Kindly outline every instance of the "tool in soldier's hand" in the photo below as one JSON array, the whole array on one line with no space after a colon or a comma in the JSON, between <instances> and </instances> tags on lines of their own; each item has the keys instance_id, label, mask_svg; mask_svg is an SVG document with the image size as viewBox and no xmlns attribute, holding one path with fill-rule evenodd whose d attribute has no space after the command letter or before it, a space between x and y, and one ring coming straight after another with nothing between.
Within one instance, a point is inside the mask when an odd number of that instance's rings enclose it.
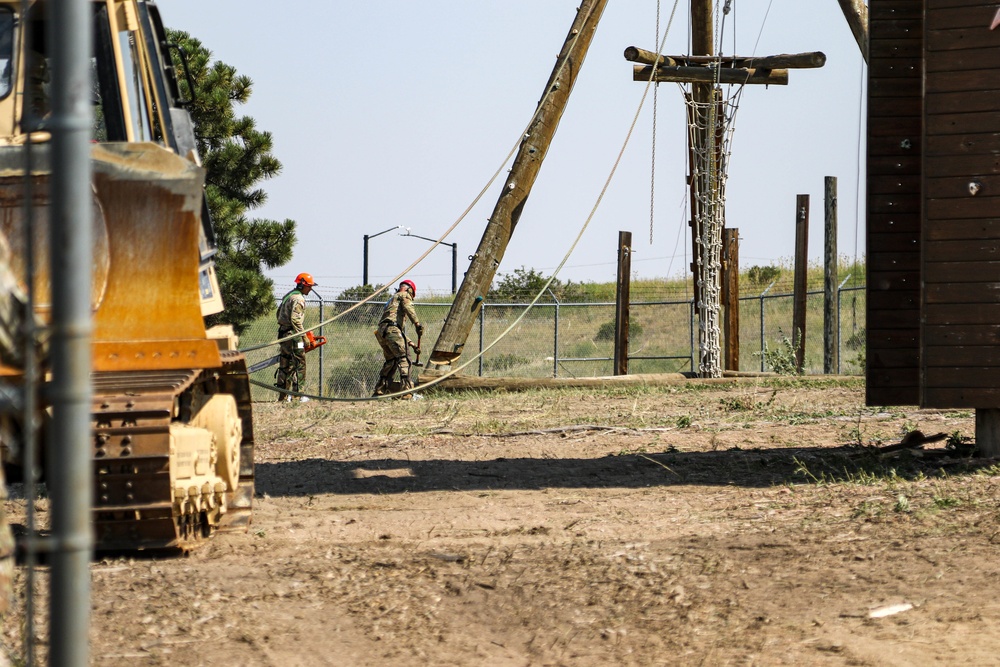
<instances>
[{"instance_id":1,"label":"tool in soldier's hand","mask_svg":"<svg viewBox=\"0 0 1000 667\"><path fill-rule=\"evenodd\" d=\"M307 341L303 348L303 352L310 352L326 344L327 340L325 336L316 336L310 331L304 333ZM274 365L278 363L280 359L280 354L251 365L248 369L248 373L252 373Z\"/></svg>"}]
</instances>

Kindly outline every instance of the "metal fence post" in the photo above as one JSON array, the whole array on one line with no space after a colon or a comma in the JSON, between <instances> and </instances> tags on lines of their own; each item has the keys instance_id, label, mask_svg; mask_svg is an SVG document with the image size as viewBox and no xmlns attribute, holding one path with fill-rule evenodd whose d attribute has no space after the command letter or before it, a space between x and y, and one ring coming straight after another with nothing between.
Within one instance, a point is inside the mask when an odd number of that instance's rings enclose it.
<instances>
[{"instance_id":1,"label":"metal fence post","mask_svg":"<svg viewBox=\"0 0 1000 667\"><path fill-rule=\"evenodd\" d=\"M485 331L485 314L487 305L485 302L481 304L479 320L480 320L479 345L479 353L478 368L479 376L482 377L484 372L484 360L483 356Z\"/></svg>"},{"instance_id":2,"label":"metal fence post","mask_svg":"<svg viewBox=\"0 0 1000 667\"><path fill-rule=\"evenodd\" d=\"M840 304L842 288L852 278L849 274L840 284L837 288L836 329L837 368L837 375L842 374L842 363L843 351L841 348L842 343L841 330L841 309Z\"/></svg>"},{"instance_id":3,"label":"metal fence post","mask_svg":"<svg viewBox=\"0 0 1000 667\"><path fill-rule=\"evenodd\" d=\"M319 380L318 394L321 398L324 394L324 346L320 346L319 351L319 370L318 374ZM319 319L321 323L324 321L324 301L321 295L317 294L320 302L319 307ZM318 330L320 338L324 335L322 323Z\"/></svg>"},{"instance_id":4,"label":"metal fence post","mask_svg":"<svg viewBox=\"0 0 1000 667\"><path fill-rule=\"evenodd\" d=\"M697 316L696 309L696 305L693 296L689 303L689 344L691 352L691 371L696 373L695 352L695 344L694 321Z\"/></svg>"},{"instance_id":5,"label":"metal fence post","mask_svg":"<svg viewBox=\"0 0 1000 667\"><path fill-rule=\"evenodd\" d=\"M558 356L559 332L560 302L550 288L547 290L555 303L554 310L554 333L553 356L553 378L558 377Z\"/></svg>"},{"instance_id":6,"label":"metal fence post","mask_svg":"<svg viewBox=\"0 0 1000 667\"><path fill-rule=\"evenodd\" d=\"M761 372L765 372L765 327L764 304L765 295L774 285L776 281L772 281L759 296L760 302L760 315L759 319L760 323L760 368Z\"/></svg>"}]
</instances>

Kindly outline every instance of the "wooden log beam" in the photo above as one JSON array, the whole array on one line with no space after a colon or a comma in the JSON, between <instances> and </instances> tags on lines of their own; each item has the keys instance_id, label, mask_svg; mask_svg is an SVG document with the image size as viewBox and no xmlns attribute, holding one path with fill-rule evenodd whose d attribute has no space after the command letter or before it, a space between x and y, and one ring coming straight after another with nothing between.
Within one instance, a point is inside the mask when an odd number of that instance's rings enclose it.
<instances>
[{"instance_id":1,"label":"wooden log beam","mask_svg":"<svg viewBox=\"0 0 1000 667\"><path fill-rule=\"evenodd\" d=\"M764 378L781 379L776 373L757 373L724 371L722 378L695 378L679 373L645 374L596 377L582 377L496 378L458 375L449 377L440 383L429 387L418 386L418 390L429 392L490 391L501 392L529 391L543 389L606 389L626 386L659 387L685 385L730 384L759 386ZM796 377L797 382L841 380L857 380L857 376L838 376L817 375ZM428 382L441 374L433 369L426 369L420 373L420 382Z\"/></svg>"},{"instance_id":2,"label":"wooden log beam","mask_svg":"<svg viewBox=\"0 0 1000 667\"><path fill-rule=\"evenodd\" d=\"M628 46L624 52L624 56L627 61L648 65L655 65L676 66L679 64L675 57L659 55L654 52L643 49L633 46Z\"/></svg>"},{"instance_id":3,"label":"wooden log beam","mask_svg":"<svg viewBox=\"0 0 1000 667\"><path fill-rule=\"evenodd\" d=\"M724 68L793 69L819 68L825 66L826 58L824 52L812 52L753 57L673 56L662 55L634 46L630 46L625 49L624 56L626 60L644 65L679 66L705 65L717 62Z\"/></svg>"},{"instance_id":4,"label":"wooden log beam","mask_svg":"<svg viewBox=\"0 0 1000 667\"><path fill-rule=\"evenodd\" d=\"M718 77L712 68L706 67L657 67L654 75L651 66L635 65L633 73L633 80L641 82L649 81L652 75L654 82L696 83L788 85L788 71L784 69L775 70L753 69L741 69L721 68L718 72Z\"/></svg>"}]
</instances>

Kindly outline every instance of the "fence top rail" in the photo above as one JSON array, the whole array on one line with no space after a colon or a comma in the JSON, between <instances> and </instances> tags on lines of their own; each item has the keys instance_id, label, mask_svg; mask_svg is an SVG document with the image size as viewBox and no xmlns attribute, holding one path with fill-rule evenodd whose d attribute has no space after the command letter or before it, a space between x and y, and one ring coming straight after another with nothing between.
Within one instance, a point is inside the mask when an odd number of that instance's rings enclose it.
<instances>
[{"instance_id":1,"label":"fence top rail","mask_svg":"<svg viewBox=\"0 0 1000 667\"><path fill-rule=\"evenodd\" d=\"M561 302L542 302L535 304L534 308L541 308L598 307L613 307L617 303L613 301L587 302ZM681 300L630 301L630 306L670 306L691 305L692 298ZM769 294L765 292L758 295L739 296L740 301L787 298L794 297L794 292ZM483 302L482 308L527 308L531 303L523 302ZM311 299L307 297L307 301L312 301L326 305L353 305L359 303L362 299ZM450 307L452 302L442 301L420 301L414 300L414 305L424 307ZM841 292L861 291L866 289L866 285L848 287L838 287L836 291ZM818 289L806 291L806 295L816 295L823 294L824 290ZM383 301L372 301L369 305L378 306L383 305ZM280 297L275 299L280 302Z\"/></svg>"}]
</instances>

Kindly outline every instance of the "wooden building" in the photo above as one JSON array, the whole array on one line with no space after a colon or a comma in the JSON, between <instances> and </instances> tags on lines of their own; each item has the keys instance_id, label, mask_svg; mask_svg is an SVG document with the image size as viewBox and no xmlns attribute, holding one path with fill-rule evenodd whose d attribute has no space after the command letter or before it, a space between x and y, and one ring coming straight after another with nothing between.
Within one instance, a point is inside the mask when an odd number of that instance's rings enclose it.
<instances>
[{"instance_id":1,"label":"wooden building","mask_svg":"<svg viewBox=\"0 0 1000 667\"><path fill-rule=\"evenodd\" d=\"M983 421L1000 423L1000 276L1000 28L997 24L998 3L981 0L871 0L869 4L869 62L867 189L867 402L871 405L917 404L935 408L974 408L977 412L977 441L983 451Z\"/></svg>"}]
</instances>

